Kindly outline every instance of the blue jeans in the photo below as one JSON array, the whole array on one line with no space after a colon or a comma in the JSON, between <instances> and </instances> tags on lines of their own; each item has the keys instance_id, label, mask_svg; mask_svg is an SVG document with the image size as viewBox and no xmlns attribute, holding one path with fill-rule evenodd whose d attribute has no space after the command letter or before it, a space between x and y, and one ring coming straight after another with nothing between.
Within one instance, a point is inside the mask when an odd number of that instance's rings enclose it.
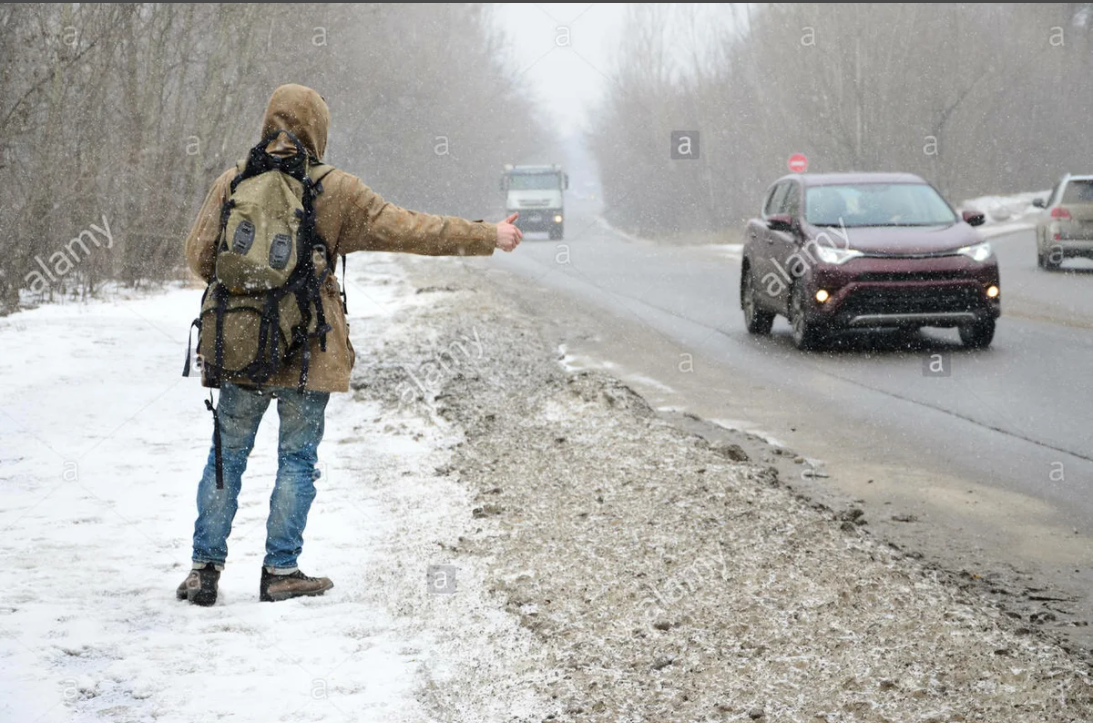
<instances>
[{"instance_id":1,"label":"blue jeans","mask_svg":"<svg viewBox=\"0 0 1093 723\"><path fill-rule=\"evenodd\" d=\"M276 398L280 422L277 476L270 502L264 565L276 574L286 574L297 569L297 560L302 551L303 533L311 504L315 496L317 449L324 432L325 410L330 394L326 393L277 388L258 391L226 383L221 388L218 404L222 445L223 489L217 490L216 483L215 446L211 449L197 495L198 516L195 525L192 561L197 564L213 563L222 569L227 557L227 541L237 509L242 477L262 418L272 399Z\"/></svg>"}]
</instances>

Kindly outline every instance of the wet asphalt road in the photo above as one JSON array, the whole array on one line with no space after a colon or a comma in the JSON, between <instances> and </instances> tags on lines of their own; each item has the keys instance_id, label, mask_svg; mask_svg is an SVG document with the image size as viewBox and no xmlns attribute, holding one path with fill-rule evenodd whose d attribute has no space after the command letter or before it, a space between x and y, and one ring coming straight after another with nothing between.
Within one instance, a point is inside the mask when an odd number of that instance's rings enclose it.
<instances>
[{"instance_id":1,"label":"wet asphalt road","mask_svg":"<svg viewBox=\"0 0 1093 723\"><path fill-rule=\"evenodd\" d=\"M770 402L769 420L752 404L748 419L770 429L790 411L813 421L814 433L828 440L826 456L885 460L888 464L946 475L1046 503L1061 523L1087 534L1093 532L1093 295L1093 264L1070 261L1061 273L1036 268L1033 231L1023 230L991 238L1002 267L1003 313L992 348L980 351L963 350L955 330L928 330L909 338L886 333L868 333L845 337L831 350L806 355L793 348L786 320L779 318L769 339L747 335L738 303L739 255L724 247L659 245L621 237L572 203L564 242L549 241L544 235L530 235L516 253L489 261L524 278L527 283L642 325L683 352L720 362L725 377L759 390ZM948 357L949 376L928 376L927 362L938 352ZM629 353L637 360L643 353L637 337Z\"/></svg>"}]
</instances>

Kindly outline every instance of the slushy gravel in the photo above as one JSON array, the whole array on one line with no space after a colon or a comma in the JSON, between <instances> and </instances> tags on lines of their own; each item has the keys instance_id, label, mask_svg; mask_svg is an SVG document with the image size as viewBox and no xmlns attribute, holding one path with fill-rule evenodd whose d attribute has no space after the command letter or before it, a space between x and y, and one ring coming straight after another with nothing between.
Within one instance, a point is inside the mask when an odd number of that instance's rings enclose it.
<instances>
[{"instance_id":1,"label":"slushy gravel","mask_svg":"<svg viewBox=\"0 0 1093 723\"><path fill-rule=\"evenodd\" d=\"M462 272L457 285L445 280L443 267L414 263L411 278L429 299L388 338L383 359L366 360L356 378L369 380L359 392L449 424L464 435L437 476L457 479L473 498L472 519L449 553L482 571L486 595L534 634L537 676L521 673L547 710L543 720L622 722L775 721L819 723L840 721L1038 723L1093 720L1093 692L1085 665L971 591L961 590L919 562L873 540L856 521L857 512L816 506L781 485L773 468L740 460L739 449L717 448L661 419L634 391L608 376L563 370L554 341L477 273ZM503 691L512 681L491 681L480 675L445 692L443 720L463 720L458 699ZM479 345L452 345L474 337Z\"/></svg>"}]
</instances>

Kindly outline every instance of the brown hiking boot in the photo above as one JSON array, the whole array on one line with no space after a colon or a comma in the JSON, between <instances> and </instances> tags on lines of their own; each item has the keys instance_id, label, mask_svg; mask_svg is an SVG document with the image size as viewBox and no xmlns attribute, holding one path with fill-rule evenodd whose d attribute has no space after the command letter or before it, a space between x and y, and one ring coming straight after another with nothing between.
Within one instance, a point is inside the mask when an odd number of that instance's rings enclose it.
<instances>
[{"instance_id":1,"label":"brown hiking boot","mask_svg":"<svg viewBox=\"0 0 1093 723\"><path fill-rule=\"evenodd\" d=\"M316 578L307 576L298 569L292 573L281 575L271 573L263 566L260 584L260 601L281 601L297 597L322 595L325 591L333 587L332 581L326 577Z\"/></svg>"},{"instance_id":2,"label":"brown hiking boot","mask_svg":"<svg viewBox=\"0 0 1093 723\"><path fill-rule=\"evenodd\" d=\"M211 606L216 602L218 591L218 584L220 573L213 563L207 563L203 568L193 569L176 590L176 597L180 600L187 600L191 603L202 606Z\"/></svg>"}]
</instances>

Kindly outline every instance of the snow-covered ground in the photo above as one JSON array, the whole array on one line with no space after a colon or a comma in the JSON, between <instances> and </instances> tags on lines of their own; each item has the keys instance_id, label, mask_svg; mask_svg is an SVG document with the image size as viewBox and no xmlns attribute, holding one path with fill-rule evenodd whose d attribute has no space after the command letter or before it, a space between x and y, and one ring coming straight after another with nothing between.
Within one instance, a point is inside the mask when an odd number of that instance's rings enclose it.
<instances>
[{"instance_id":1,"label":"snow-covered ground","mask_svg":"<svg viewBox=\"0 0 1093 723\"><path fill-rule=\"evenodd\" d=\"M482 602L476 569L461 562L456 594L434 594L427 589L427 566L446 563L444 543L454 543L471 521L472 502L454 478L437 476L459 434L426 410L383 407L379 401L334 395L320 457L322 478L307 527L303 571L332 577L336 587L323 597L268 604L257 602L269 495L276 466L276 412L268 411L246 474L217 606L202 609L174 599L174 589L188 572L196 487L207 453L212 424L198 379L181 377L185 332L197 309L200 290L177 287L164 292L81 304L53 304L0 320L0 564L6 577L0 591L0 722L27 723L63 721L360 721L390 723L434 720L445 680L477 670L499 677L495 666L507 666L506 651L528 658L511 617ZM412 333L394 323L409 306L428 303L409 288L398 266L374 254L366 264L351 265L350 317L360 362L394 335ZM467 708L496 721L535 707L515 690L507 698L468 703Z\"/></svg>"}]
</instances>

